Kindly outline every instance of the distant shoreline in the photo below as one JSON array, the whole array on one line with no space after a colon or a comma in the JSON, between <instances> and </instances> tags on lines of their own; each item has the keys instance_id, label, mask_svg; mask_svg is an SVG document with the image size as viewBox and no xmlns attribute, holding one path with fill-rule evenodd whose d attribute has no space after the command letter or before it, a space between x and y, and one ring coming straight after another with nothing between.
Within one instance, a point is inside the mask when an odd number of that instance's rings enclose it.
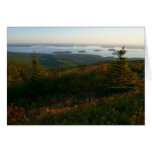
<instances>
[{"instance_id":1,"label":"distant shoreline","mask_svg":"<svg viewBox=\"0 0 152 152\"><path fill-rule=\"evenodd\" d=\"M45 55L82 55L97 56L103 58L112 58L116 59L118 57L114 56L110 56L104 57L99 55L93 54L89 54L85 53L81 54L83 53L70 53L72 52L68 53L64 52L63 53L59 52L60 53L55 53L51 52L53 53L49 53L45 52L47 53L42 53L36 52L36 54ZM8 53L19 54L34 54L34 52L17 52L7 51L7 55ZM140 57L142 58L138 57L137 58L135 57L124 57L127 58L130 60L131 59L144 60L145 58Z\"/></svg>"},{"instance_id":2,"label":"distant shoreline","mask_svg":"<svg viewBox=\"0 0 152 152\"><path fill-rule=\"evenodd\" d=\"M63 47L72 47L76 46L79 47L94 46L98 46L107 48L111 47L110 48L116 47L120 47L121 49L122 44L102 44L86 43L8 43L7 46L10 47L29 47L39 45L44 46L48 46ZM141 45L137 45L135 44L133 45L126 45L126 48L131 49L136 49L134 48L139 49L145 49L145 46Z\"/></svg>"},{"instance_id":3,"label":"distant shoreline","mask_svg":"<svg viewBox=\"0 0 152 152\"><path fill-rule=\"evenodd\" d=\"M103 59L113 59L109 61L111 61L118 58L115 57L113 56L104 57L99 55L92 54L88 54L82 53L84 54L80 53L75 54L71 53L62 53L64 54L60 53L53 53L51 54L47 53L49 54L45 53L36 53L39 57L39 55L42 56L47 56L45 55L54 56L63 56L61 55L66 56L88 56L92 57L90 56L97 57ZM19 55L31 55L35 53L29 52L25 53L27 52L11 52L7 51L7 56L11 55L10 54L14 55L12 54L16 55L14 54ZM145 60L145 58L136 57L138 58L130 57L132 58L128 58L128 60Z\"/></svg>"}]
</instances>

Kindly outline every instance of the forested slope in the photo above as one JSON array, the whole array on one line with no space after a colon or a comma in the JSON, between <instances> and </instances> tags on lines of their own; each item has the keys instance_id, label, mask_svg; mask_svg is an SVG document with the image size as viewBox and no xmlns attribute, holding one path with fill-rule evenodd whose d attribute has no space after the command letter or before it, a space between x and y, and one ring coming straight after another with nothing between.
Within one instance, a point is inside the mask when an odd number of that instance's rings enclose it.
<instances>
[{"instance_id":1,"label":"forested slope","mask_svg":"<svg viewBox=\"0 0 152 152\"><path fill-rule=\"evenodd\" d=\"M35 53L32 57L32 62L28 65L13 63L8 61L8 124L47 124L51 125L58 124L60 125L65 124L77 124L81 125L100 124L111 125L115 124L119 125L140 124L144 124L144 77L138 74L140 73L144 73L144 61L128 61L127 59L120 57L117 60L109 62L100 62L97 64L93 64L81 65L73 67L43 67L39 61L39 57Z\"/></svg>"}]
</instances>

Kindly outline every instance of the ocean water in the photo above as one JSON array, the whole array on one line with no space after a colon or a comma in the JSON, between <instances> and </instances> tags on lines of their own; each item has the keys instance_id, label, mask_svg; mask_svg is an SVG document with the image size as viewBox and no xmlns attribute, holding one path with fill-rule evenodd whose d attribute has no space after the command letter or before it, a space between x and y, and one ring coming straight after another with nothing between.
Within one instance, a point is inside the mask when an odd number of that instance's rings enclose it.
<instances>
[{"instance_id":1,"label":"ocean water","mask_svg":"<svg viewBox=\"0 0 152 152\"><path fill-rule=\"evenodd\" d=\"M7 51L10 52L17 52L32 53L35 49L36 53L51 54L67 54L65 53L72 54L87 54L98 55L104 57L117 57L117 55L113 52L116 52L108 49L113 49L118 50L122 48L117 46L118 47L105 46L107 47L96 45L75 45L48 45L40 44L37 44L33 45L8 45L7 47ZM126 52L125 57L132 58L144 58L145 54L145 52L143 48L136 47L130 48L132 47L127 48L126 46L127 54Z\"/></svg>"}]
</instances>

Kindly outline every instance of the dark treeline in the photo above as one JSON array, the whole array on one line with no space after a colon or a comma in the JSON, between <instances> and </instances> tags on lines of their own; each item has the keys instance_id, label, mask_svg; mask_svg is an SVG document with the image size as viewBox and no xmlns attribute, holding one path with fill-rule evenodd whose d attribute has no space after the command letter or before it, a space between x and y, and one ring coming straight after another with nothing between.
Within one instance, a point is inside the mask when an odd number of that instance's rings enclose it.
<instances>
[{"instance_id":1,"label":"dark treeline","mask_svg":"<svg viewBox=\"0 0 152 152\"><path fill-rule=\"evenodd\" d=\"M144 124L144 61L130 61L122 56L127 52L123 47L118 53L119 56L117 60L105 63L100 63L93 65L83 65L72 67L60 67L56 68L52 67L43 67L39 62L37 55L33 53L32 61L32 65L22 65L8 62L8 124L48 124L52 125L57 124L77 124L81 125L98 124L112 125L113 124L123 125L136 124Z\"/></svg>"}]
</instances>

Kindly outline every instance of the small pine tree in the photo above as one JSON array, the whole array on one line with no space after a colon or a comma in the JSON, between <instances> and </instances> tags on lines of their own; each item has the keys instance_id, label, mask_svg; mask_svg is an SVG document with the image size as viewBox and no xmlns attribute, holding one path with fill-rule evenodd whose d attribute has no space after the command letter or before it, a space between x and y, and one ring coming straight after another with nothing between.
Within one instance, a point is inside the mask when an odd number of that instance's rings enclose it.
<instances>
[{"instance_id":1,"label":"small pine tree","mask_svg":"<svg viewBox=\"0 0 152 152\"><path fill-rule=\"evenodd\" d=\"M128 51L125 50L125 46L122 46L122 50L118 50L117 53L118 51L118 55L119 59L122 59L122 56Z\"/></svg>"},{"instance_id":2,"label":"small pine tree","mask_svg":"<svg viewBox=\"0 0 152 152\"><path fill-rule=\"evenodd\" d=\"M32 63L34 67L36 67L40 66L40 64L38 58L36 54L36 51L34 51L32 58Z\"/></svg>"},{"instance_id":3,"label":"small pine tree","mask_svg":"<svg viewBox=\"0 0 152 152\"><path fill-rule=\"evenodd\" d=\"M135 87L136 83L138 79L137 73L132 72L128 65L128 59L123 57L123 55L128 51L126 51L124 46L123 45L122 49L117 51L118 53L118 59L115 60L117 61L113 61L110 68L109 69L106 76L106 85L110 90L111 88L114 92L114 90L121 91Z\"/></svg>"},{"instance_id":4,"label":"small pine tree","mask_svg":"<svg viewBox=\"0 0 152 152\"><path fill-rule=\"evenodd\" d=\"M40 95L43 89L42 85L43 83L43 78L48 75L47 71L46 70L43 66L40 65L38 58L36 54L36 52L34 52L32 58L32 78L29 84L30 84L31 95L30 95L32 100L37 100L39 98L38 94Z\"/></svg>"},{"instance_id":5,"label":"small pine tree","mask_svg":"<svg viewBox=\"0 0 152 152\"><path fill-rule=\"evenodd\" d=\"M47 73L46 72L45 68L40 65L39 60L37 56L35 50L32 57L32 65L33 63L32 72L32 79L34 80L42 76L46 76Z\"/></svg>"}]
</instances>

